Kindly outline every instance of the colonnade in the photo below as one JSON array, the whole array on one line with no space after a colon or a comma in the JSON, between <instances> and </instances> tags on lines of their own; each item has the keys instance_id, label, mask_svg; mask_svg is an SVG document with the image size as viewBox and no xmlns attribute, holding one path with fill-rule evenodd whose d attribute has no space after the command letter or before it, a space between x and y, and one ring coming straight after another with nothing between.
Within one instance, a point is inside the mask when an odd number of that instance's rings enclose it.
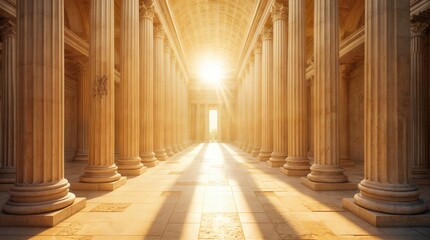
<instances>
[{"instance_id":1,"label":"colonnade","mask_svg":"<svg viewBox=\"0 0 430 240\"><path fill-rule=\"evenodd\" d=\"M126 182L125 176L141 175L149 167L154 166L186 148L189 144L188 123L188 80L177 59L176 53L160 22L154 23L155 15L153 1L122 0L120 67L120 81L115 83L114 50L114 0L90 0L89 59L80 59L76 62L80 67L78 102L78 142L75 160L88 162L78 181L70 184L64 176L64 33L64 0L25 1L19 0L17 4L17 19L6 19L1 22L0 31L2 38L2 76L4 80L3 101L3 135L0 171L0 183L15 183L9 189L10 197L3 207L3 211L17 215L40 214L65 209L76 202L74 194L69 190L113 190ZM114 157L115 139L118 143L119 158ZM115 122L116 118L118 130L115 136Z\"/></svg>"},{"instance_id":2,"label":"colonnade","mask_svg":"<svg viewBox=\"0 0 430 240\"><path fill-rule=\"evenodd\" d=\"M354 66L339 62L339 0L319 0L314 2L314 21L313 73L306 77L306 29L305 2L300 0L275 1L272 8L271 21L262 28L260 39L255 43L254 52L249 58L245 69L240 76L237 94L237 118L238 124L236 146L246 152L253 148L252 156L256 156L255 152L259 148L258 158L273 167L277 167L288 176L302 176L302 183L314 190L357 190L357 184L351 183L344 173L343 164L350 166L348 124L348 75ZM358 186L359 191L353 200L344 202L346 208L358 214L360 208L380 213L407 215L426 212L425 203L420 199L418 190L410 181L408 169L412 167L412 178L428 179L429 170L428 145L428 85L425 38L424 31L429 24L418 20L412 24L411 36L409 32L409 1L366 0L365 40L364 139L364 179ZM262 66L261 72L251 73L257 63ZM252 136L261 136L261 144ZM412 162L409 156L409 149L412 145ZM262 42L262 55L257 53Z\"/></svg>"}]
</instances>

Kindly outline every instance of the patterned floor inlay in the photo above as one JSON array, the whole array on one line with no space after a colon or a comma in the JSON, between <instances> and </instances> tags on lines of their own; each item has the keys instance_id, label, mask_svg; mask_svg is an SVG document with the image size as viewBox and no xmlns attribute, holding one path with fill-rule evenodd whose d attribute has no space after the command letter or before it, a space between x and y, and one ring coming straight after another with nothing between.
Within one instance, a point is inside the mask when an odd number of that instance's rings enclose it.
<instances>
[{"instance_id":1,"label":"patterned floor inlay","mask_svg":"<svg viewBox=\"0 0 430 240\"><path fill-rule=\"evenodd\" d=\"M199 239L244 239L244 235L240 221L240 219L237 213L203 213L200 228L199 235Z\"/></svg>"},{"instance_id":2,"label":"patterned floor inlay","mask_svg":"<svg viewBox=\"0 0 430 240\"><path fill-rule=\"evenodd\" d=\"M128 203L101 203L91 210L89 211L94 212L122 212L126 209L132 204Z\"/></svg>"}]
</instances>

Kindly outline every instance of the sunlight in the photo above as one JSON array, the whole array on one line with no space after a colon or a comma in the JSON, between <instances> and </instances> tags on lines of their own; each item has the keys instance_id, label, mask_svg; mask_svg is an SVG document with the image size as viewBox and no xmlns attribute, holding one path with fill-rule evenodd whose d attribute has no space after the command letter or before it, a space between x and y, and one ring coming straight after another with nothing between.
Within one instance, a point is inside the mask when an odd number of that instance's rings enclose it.
<instances>
[{"instance_id":1,"label":"sunlight","mask_svg":"<svg viewBox=\"0 0 430 240\"><path fill-rule=\"evenodd\" d=\"M201 63L200 68L200 76L203 81L210 85L217 86L221 83L222 79L224 76L224 72L220 62L214 59L207 59Z\"/></svg>"}]
</instances>

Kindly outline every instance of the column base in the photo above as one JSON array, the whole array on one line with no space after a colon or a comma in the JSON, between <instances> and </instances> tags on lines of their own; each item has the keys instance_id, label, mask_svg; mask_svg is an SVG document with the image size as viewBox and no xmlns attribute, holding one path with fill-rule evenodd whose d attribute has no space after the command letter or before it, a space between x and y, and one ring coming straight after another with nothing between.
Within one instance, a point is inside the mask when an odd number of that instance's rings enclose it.
<instances>
[{"instance_id":1,"label":"column base","mask_svg":"<svg viewBox=\"0 0 430 240\"><path fill-rule=\"evenodd\" d=\"M369 210L360 206L355 203L353 198L343 198L342 201L343 208L349 211L376 227L426 227L430 226L430 212L428 211L422 214L412 215L398 215L382 213L377 212Z\"/></svg>"},{"instance_id":2,"label":"column base","mask_svg":"<svg viewBox=\"0 0 430 240\"><path fill-rule=\"evenodd\" d=\"M166 151L167 156L169 156L170 157L174 155L174 153L171 147L166 147L165 151Z\"/></svg>"},{"instance_id":3,"label":"column base","mask_svg":"<svg viewBox=\"0 0 430 240\"><path fill-rule=\"evenodd\" d=\"M278 162L270 161L270 160L266 162L267 165L273 168L275 168L282 167L284 164L284 162Z\"/></svg>"},{"instance_id":4,"label":"column base","mask_svg":"<svg viewBox=\"0 0 430 240\"><path fill-rule=\"evenodd\" d=\"M273 153L272 152L271 157L267 163L269 166L274 167L281 167L285 164L286 154L280 153Z\"/></svg>"},{"instance_id":5,"label":"column base","mask_svg":"<svg viewBox=\"0 0 430 240\"><path fill-rule=\"evenodd\" d=\"M258 148L254 147L251 154L252 154L253 157L258 157L258 156L260 152L260 148Z\"/></svg>"},{"instance_id":6,"label":"column base","mask_svg":"<svg viewBox=\"0 0 430 240\"><path fill-rule=\"evenodd\" d=\"M245 151L250 154L252 153L253 147L254 146L249 145Z\"/></svg>"},{"instance_id":7,"label":"column base","mask_svg":"<svg viewBox=\"0 0 430 240\"><path fill-rule=\"evenodd\" d=\"M310 173L310 170L295 170L287 169L283 167L281 167L280 170L282 173L288 176L305 176Z\"/></svg>"},{"instance_id":8,"label":"column base","mask_svg":"<svg viewBox=\"0 0 430 240\"><path fill-rule=\"evenodd\" d=\"M268 161L270 159L271 155L271 150L270 152L260 151L259 155L258 156L259 161Z\"/></svg>"},{"instance_id":9,"label":"column base","mask_svg":"<svg viewBox=\"0 0 430 240\"><path fill-rule=\"evenodd\" d=\"M340 166L343 167L351 167L356 165L355 161L348 159L341 159L340 162Z\"/></svg>"},{"instance_id":10,"label":"column base","mask_svg":"<svg viewBox=\"0 0 430 240\"><path fill-rule=\"evenodd\" d=\"M54 227L59 223L83 209L86 205L86 198L75 198L74 203L62 209L55 211L47 213L30 215L13 215L0 212L0 226L3 227Z\"/></svg>"},{"instance_id":11,"label":"column base","mask_svg":"<svg viewBox=\"0 0 430 240\"><path fill-rule=\"evenodd\" d=\"M173 154L174 152L175 154L179 152L179 151L176 145L172 147Z\"/></svg>"},{"instance_id":12,"label":"column base","mask_svg":"<svg viewBox=\"0 0 430 240\"><path fill-rule=\"evenodd\" d=\"M307 177L302 177L301 180L302 184L315 191L340 191L357 190L358 188L356 183L349 182L341 183L322 183L310 181Z\"/></svg>"},{"instance_id":13,"label":"column base","mask_svg":"<svg viewBox=\"0 0 430 240\"><path fill-rule=\"evenodd\" d=\"M16 177L16 168L14 167L4 167L0 168L0 184L11 184L15 183Z\"/></svg>"},{"instance_id":14,"label":"column base","mask_svg":"<svg viewBox=\"0 0 430 240\"><path fill-rule=\"evenodd\" d=\"M118 169L118 173L119 173L123 176L138 176L142 174L147 171L147 168L145 167L141 167L143 168L135 169Z\"/></svg>"},{"instance_id":15,"label":"column base","mask_svg":"<svg viewBox=\"0 0 430 240\"><path fill-rule=\"evenodd\" d=\"M164 150L163 148L163 150L155 151L155 159L156 157L158 161L165 161L169 158Z\"/></svg>"},{"instance_id":16,"label":"column base","mask_svg":"<svg viewBox=\"0 0 430 240\"><path fill-rule=\"evenodd\" d=\"M126 183L127 179L126 177L121 177L120 179L112 182L104 183L87 183L81 182L71 183L71 187L70 188L71 190L82 191L112 191L118 188Z\"/></svg>"},{"instance_id":17,"label":"column base","mask_svg":"<svg viewBox=\"0 0 430 240\"><path fill-rule=\"evenodd\" d=\"M74 161L88 161L88 153L87 151L79 150L78 150L75 155Z\"/></svg>"},{"instance_id":18,"label":"column base","mask_svg":"<svg viewBox=\"0 0 430 240\"><path fill-rule=\"evenodd\" d=\"M147 168L151 168L156 166L159 165L159 161L155 159L155 161L147 162L142 162L142 164L144 164Z\"/></svg>"}]
</instances>

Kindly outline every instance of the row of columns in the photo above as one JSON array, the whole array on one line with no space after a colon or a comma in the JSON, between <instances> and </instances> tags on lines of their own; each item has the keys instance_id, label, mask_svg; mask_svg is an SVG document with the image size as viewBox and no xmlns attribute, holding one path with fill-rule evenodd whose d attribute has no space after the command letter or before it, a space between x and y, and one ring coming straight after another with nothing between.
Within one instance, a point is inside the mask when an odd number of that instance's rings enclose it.
<instances>
[{"instance_id":1,"label":"row of columns","mask_svg":"<svg viewBox=\"0 0 430 240\"><path fill-rule=\"evenodd\" d=\"M254 157L258 156L260 160L267 161L273 167L281 167L281 171L290 176L305 176L301 181L307 186L315 190L354 190L357 185L349 182L339 162L349 160L348 148L347 85L346 81L351 65L339 65L339 0L319 0L314 2L314 65L312 114L308 113L309 92L306 85L306 73L305 3L300 0L288 0L275 2L272 9L272 27L264 27L261 33L262 53L255 51L241 79L237 95L239 129L236 144L240 149L247 151L252 148ZM425 123L428 119L427 78L424 59L426 52L423 35L423 23L413 24L412 41L409 41L409 6L409 0L396 1L382 0L378 1L366 0L365 99L365 165L364 180L358 185L359 191L354 200L358 206L375 211L394 214L416 214L426 211L426 205L419 197L418 189L408 181L409 144L413 144L413 172L428 175L428 155L427 151L428 131ZM310 166L308 133L310 116L313 122L313 147L314 163ZM250 75L251 70L261 64L262 70ZM408 106L412 100L412 123ZM409 62L412 62L413 75L411 79ZM412 42L412 56L408 48ZM261 143L255 140L260 135ZM411 136L409 126L413 126Z\"/></svg>"},{"instance_id":2,"label":"row of columns","mask_svg":"<svg viewBox=\"0 0 430 240\"><path fill-rule=\"evenodd\" d=\"M154 24L154 9L152 1L142 1L122 0L121 39L121 81L115 89L114 72L114 0L91 0L89 60L80 60L81 72L79 89L78 144L75 160L87 160L88 164L78 182L73 184L73 189L92 190L111 190L125 183L124 175L138 175L167 157L184 149L189 144L187 132L188 100L186 78L176 63L174 55L170 50L161 24ZM16 183L9 189L10 197L2 209L9 214L32 214L48 212L65 208L74 202L76 196L69 192L70 185L64 175L64 0L29 1L19 0L17 4L17 38L12 21L2 21L0 28L3 46L2 63L2 79L4 79L3 106L3 154L0 167L0 183ZM115 160L114 151L116 137L118 141L119 156ZM115 136L115 113L118 121L118 132ZM120 98L115 109L115 90Z\"/></svg>"}]
</instances>

